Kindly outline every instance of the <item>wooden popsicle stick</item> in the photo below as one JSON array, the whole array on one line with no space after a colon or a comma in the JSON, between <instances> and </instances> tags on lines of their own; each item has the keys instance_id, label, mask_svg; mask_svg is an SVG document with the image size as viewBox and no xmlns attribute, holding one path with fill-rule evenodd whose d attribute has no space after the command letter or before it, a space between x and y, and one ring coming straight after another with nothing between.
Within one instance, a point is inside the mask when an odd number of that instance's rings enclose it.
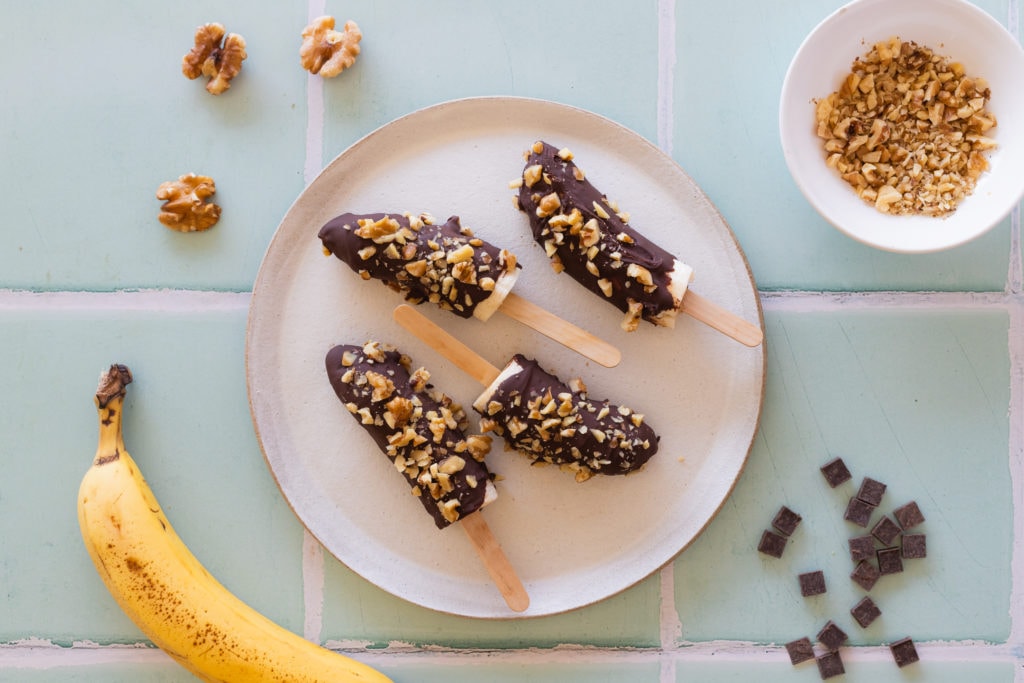
<instances>
[{"instance_id":1,"label":"wooden popsicle stick","mask_svg":"<svg viewBox=\"0 0 1024 683\"><path fill-rule=\"evenodd\" d=\"M621 353L619 349L592 334L553 314L528 300L510 292L497 310L592 360L606 367L615 367L621 360Z\"/></svg>"},{"instance_id":2,"label":"wooden popsicle stick","mask_svg":"<svg viewBox=\"0 0 1024 683\"><path fill-rule=\"evenodd\" d=\"M692 291L688 291L684 294L681 311L686 314L749 347L755 347L761 344L763 340L763 333L759 326L753 324Z\"/></svg>"},{"instance_id":3,"label":"wooden popsicle stick","mask_svg":"<svg viewBox=\"0 0 1024 683\"><path fill-rule=\"evenodd\" d=\"M489 386L502 371L408 304L401 304L394 309L393 317L401 325L469 375L485 386Z\"/></svg>"},{"instance_id":4,"label":"wooden popsicle stick","mask_svg":"<svg viewBox=\"0 0 1024 683\"><path fill-rule=\"evenodd\" d=\"M482 515L480 510L461 519L460 523L490 576L510 609L517 612L525 611L529 606L530 598L515 571Z\"/></svg>"}]
</instances>

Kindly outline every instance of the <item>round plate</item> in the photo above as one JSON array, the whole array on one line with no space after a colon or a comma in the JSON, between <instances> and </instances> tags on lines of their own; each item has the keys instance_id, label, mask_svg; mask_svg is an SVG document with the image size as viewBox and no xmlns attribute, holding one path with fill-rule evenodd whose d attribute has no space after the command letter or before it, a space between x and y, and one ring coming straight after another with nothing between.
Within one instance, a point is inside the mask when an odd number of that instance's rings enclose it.
<instances>
[{"instance_id":1,"label":"round plate","mask_svg":"<svg viewBox=\"0 0 1024 683\"><path fill-rule=\"evenodd\" d=\"M779 125L784 158L796 183L809 202L831 224L850 237L877 248L898 253L931 253L963 244L987 232L1010 212L1024 193L1024 99L1024 51L1014 37L988 13L964 0L854 0L827 17L809 34L796 53L787 71L780 97ZM992 95L988 106L999 122L989 133L999 146L987 154L991 167L980 178L972 195L963 200L953 214L940 218L917 215L894 216L883 214L856 196L854 190L833 170L826 167L822 140L815 133L815 101L828 96L840 86L855 59L867 53L871 46L894 36L929 47L938 54L962 63L969 76L984 77L989 83Z\"/></svg>"},{"instance_id":2,"label":"round plate","mask_svg":"<svg viewBox=\"0 0 1024 683\"><path fill-rule=\"evenodd\" d=\"M362 139L333 160L298 198L274 234L254 285L247 335L247 377L251 409L261 447L281 491L307 529L340 561L382 589L424 607L464 616L498 618L554 614L599 601L649 576L692 542L723 504L743 468L759 421L764 381L764 350L747 348L682 315L674 330L646 325L630 335L619 330L622 314L565 276L555 274L541 248L533 242L526 217L513 207L509 182L522 174L523 152L538 138L571 149L591 181L632 214L632 224L696 268L694 290L752 321L761 321L756 287L732 232L699 188L671 159L633 132L597 115L559 104L520 98L475 98L436 105L395 120ZM660 451L641 472L625 477L596 477L581 484L555 467L534 467L496 438L488 464L499 475L499 499L482 512L531 596L531 607L520 615L508 609L458 526L437 530L400 475L334 395L323 365L330 346L374 339L393 344L431 372L433 384L465 406L476 429L471 403L483 388L393 322L391 313L403 297L377 282L363 281L337 258L325 256L316 233L326 221L343 212L427 212L441 219L457 214L479 236L515 253L524 267L515 292L618 345L624 361L613 370L598 366L501 314L485 322L465 320L427 304L419 309L499 367L518 351L535 358L565 380L582 376L593 398L608 398L644 413L661 438Z\"/></svg>"}]
</instances>

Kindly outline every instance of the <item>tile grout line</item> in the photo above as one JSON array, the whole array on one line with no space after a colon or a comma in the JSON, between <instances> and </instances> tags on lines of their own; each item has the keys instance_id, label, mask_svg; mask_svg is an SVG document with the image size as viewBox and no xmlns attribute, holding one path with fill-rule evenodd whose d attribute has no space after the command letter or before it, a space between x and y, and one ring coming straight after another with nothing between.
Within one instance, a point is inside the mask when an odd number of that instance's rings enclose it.
<instances>
[{"instance_id":1,"label":"tile grout line","mask_svg":"<svg viewBox=\"0 0 1024 683\"><path fill-rule=\"evenodd\" d=\"M323 616L325 601L325 561L322 547L309 530L303 528L302 558L303 636L314 643L320 643L323 629ZM323 163L324 113L324 94L323 79L315 74L308 74L306 88L307 110L305 139L304 184L308 187L322 170ZM326 12L325 0L307 0L307 21L311 23Z\"/></svg>"},{"instance_id":2,"label":"tile grout line","mask_svg":"<svg viewBox=\"0 0 1024 683\"><path fill-rule=\"evenodd\" d=\"M1014 542L1011 547L1011 579L1009 613L1010 625L1007 644L1013 647L1018 660L1014 670L1014 682L1024 683L1024 667L1020 666L1021 648L1024 643L1024 553L1020 539L1024 538L1024 302L1021 298L1024 264L1022 264L1021 207L1019 203L1010 214L1010 250L1006 292L1016 299L1016 305L1010 307L1008 336L1010 401L1008 420L1009 465L1012 501L1012 525ZM1007 30L1020 42L1020 0L1008 0L1007 13Z\"/></svg>"},{"instance_id":3,"label":"tile grout line","mask_svg":"<svg viewBox=\"0 0 1024 683\"><path fill-rule=\"evenodd\" d=\"M677 28L676 23L675 0L657 0L657 99L656 114L657 146L671 158L673 149L674 98L676 55L675 37ZM659 650L663 653L674 652L682 635L682 625L675 597L675 560L672 560L659 570ZM677 677L675 657L661 657L659 664L659 683L674 683Z\"/></svg>"},{"instance_id":4,"label":"tile grout line","mask_svg":"<svg viewBox=\"0 0 1024 683\"><path fill-rule=\"evenodd\" d=\"M251 298L251 291L168 289L138 289L103 291L40 291L13 289L0 289L0 311L102 311L113 310L135 312L198 312L234 310L248 310ZM1015 290L998 292L992 291L899 291L895 290L861 291L761 290L759 295L766 310L793 312L844 310L908 308L931 309L1011 309L1018 301L1024 301L1024 291Z\"/></svg>"},{"instance_id":5,"label":"tile grout line","mask_svg":"<svg viewBox=\"0 0 1024 683\"><path fill-rule=\"evenodd\" d=\"M626 664L714 661L740 663L789 664L784 646L741 641L705 641L688 643L667 652L659 648L566 645L510 649L490 648L455 648L420 646L394 642L383 648L368 648L365 644L329 643L329 649L355 658L372 666L397 667L439 662L449 666L474 666L484 659L494 662L521 664ZM74 666L93 666L122 663L178 665L166 653L146 642L129 644L101 645L87 641L76 641L69 647L38 639L26 639L0 645L0 670L43 670ZM977 641L916 641L923 660L931 662L1014 662L1018 661L1017 648L1006 644L993 644ZM886 645L846 646L843 650L844 662L891 661L891 653Z\"/></svg>"}]
</instances>

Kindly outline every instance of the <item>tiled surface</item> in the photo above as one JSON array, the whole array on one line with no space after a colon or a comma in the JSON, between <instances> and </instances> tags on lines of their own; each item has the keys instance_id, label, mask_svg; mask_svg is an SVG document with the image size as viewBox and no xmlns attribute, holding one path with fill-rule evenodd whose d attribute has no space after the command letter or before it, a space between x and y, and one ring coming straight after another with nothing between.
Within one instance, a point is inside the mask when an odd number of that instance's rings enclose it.
<instances>
[{"instance_id":1,"label":"tiled surface","mask_svg":"<svg viewBox=\"0 0 1024 683\"><path fill-rule=\"evenodd\" d=\"M911 257L876 252L842 237L815 215L788 177L777 140L776 99L790 57L808 30L841 4L839 0L584 2L549 3L284 2L266 6L234 1L155 4L102 2L0 5L0 62L28 66L3 70L0 114L0 194L7 208L0 222L0 462L0 681L193 681L159 652L113 647L145 640L106 593L81 545L74 509L76 488L95 448L93 393L98 372L112 361L129 363L137 378L130 395L126 438L177 530L226 586L283 625L365 658L397 681L818 681L813 663L792 668L778 646L835 619L851 636L845 681L1020 681L1022 571L1013 540L1022 526L1020 469L1024 451L1024 307L1020 226L1015 216L972 244L941 254ZM248 294L270 235L312 171L381 124L421 107L456 97L503 94L555 99L609 116L670 151L719 207L743 246L764 297L768 368L763 418L744 476L709 529L669 567L617 596L568 614L523 621L480 621L439 614L402 602L314 551L263 463L248 411L243 357ZM916 499L927 517L928 555L871 591L884 616L866 630L854 625L847 610L864 593L849 581L845 539L860 531L841 519L846 500L863 475L888 483L883 510ZM298 35L308 16L322 11L358 20L366 36L357 66L329 83L308 79L297 65ZM250 57L231 91L215 99L177 69L197 24L214 19L246 37ZM225 217L208 234L178 235L157 224L156 185L189 170L214 175ZM805 518L782 559L773 561L753 549L780 504L796 508ZM905 634L922 643L922 662L897 671L883 645ZM850 465L856 481L831 491L816 468L838 454ZM821 568L830 591L816 598L800 598L795 574ZM979 0L979 5L1013 28L1022 20L1020 0Z\"/></svg>"}]
</instances>

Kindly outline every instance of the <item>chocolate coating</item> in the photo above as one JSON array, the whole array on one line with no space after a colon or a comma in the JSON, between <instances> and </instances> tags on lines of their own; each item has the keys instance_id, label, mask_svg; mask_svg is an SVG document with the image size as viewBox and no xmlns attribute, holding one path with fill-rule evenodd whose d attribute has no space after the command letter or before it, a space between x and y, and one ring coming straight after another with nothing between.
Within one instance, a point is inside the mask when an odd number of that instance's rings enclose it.
<instances>
[{"instance_id":1,"label":"chocolate coating","mask_svg":"<svg viewBox=\"0 0 1024 683\"><path fill-rule=\"evenodd\" d=\"M637 471L657 452L659 437L641 415L603 400L591 400L582 386L574 389L540 367L536 361L516 353L511 362L523 368L499 383L485 404L473 406L485 417L482 428L491 428L511 445L534 461L555 464L575 473L577 481L583 481L595 474L620 475Z\"/></svg>"},{"instance_id":2,"label":"chocolate coating","mask_svg":"<svg viewBox=\"0 0 1024 683\"><path fill-rule=\"evenodd\" d=\"M632 228L603 193L592 185L571 159L563 159L556 147L539 141L530 149L523 174L523 182L518 191L518 207L528 215L534 240L580 284L625 312L636 312L644 319L656 324L666 324L664 313L675 313L682 304L668 288L676 258ZM546 196L557 195L558 206L550 211L545 207Z\"/></svg>"},{"instance_id":3,"label":"chocolate coating","mask_svg":"<svg viewBox=\"0 0 1024 683\"><path fill-rule=\"evenodd\" d=\"M490 438L481 436L466 437L463 432L467 417L461 407L428 385L429 374L421 368L409 375L410 359L397 350L374 342L363 345L338 345L329 350L325 360L328 377L337 396L402 474L439 529L481 508L490 476L482 458L489 449Z\"/></svg>"},{"instance_id":4,"label":"chocolate coating","mask_svg":"<svg viewBox=\"0 0 1024 683\"><path fill-rule=\"evenodd\" d=\"M325 249L336 256L365 279L373 278L404 294L409 303L429 301L462 317L471 317L479 304L492 296L495 284L501 275L518 267L514 255L474 236L470 230L462 227L458 215L441 224L435 224L429 216L378 213L362 214L345 213L327 222L318 233Z\"/></svg>"}]
</instances>

